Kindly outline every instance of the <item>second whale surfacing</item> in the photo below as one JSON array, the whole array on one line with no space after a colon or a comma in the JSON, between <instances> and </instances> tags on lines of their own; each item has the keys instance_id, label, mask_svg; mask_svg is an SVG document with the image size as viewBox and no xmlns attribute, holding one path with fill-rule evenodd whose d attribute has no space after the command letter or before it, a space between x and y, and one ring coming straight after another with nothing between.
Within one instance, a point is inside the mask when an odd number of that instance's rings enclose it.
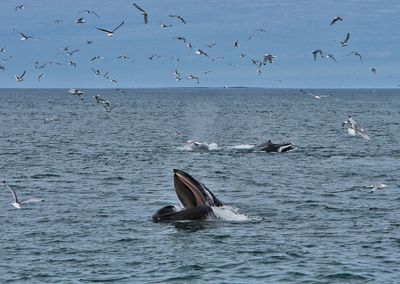
<instances>
[{"instance_id":1,"label":"second whale surfacing","mask_svg":"<svg viewBox=\"0 0 400 284\"><path fill-rule=\"evenodd\" d=\"M203 184L199 182L186 172L174 168L174 188L179 200L184 208L180 209L174 206L166 206L158 210L153 216L153 222L183 220L192 220L205 219L214 215L212 207L221 207L225 205Z\"/></svg>"},{"instance_id":2,"label":"second whale surfacing","mask_svg":"<svg viewBox=\"0 0 400 284\"><path fill-rule=\"evenodd\" d=\"M270 152L276 152L280 153L283 152L287 152L291 150L294 150L294 146L292 143L288 143L276 144L271 142L271 140L269 140L266 142L255 146L255 149L257 149L261 151Z\"/></svg>"}]
</instances>

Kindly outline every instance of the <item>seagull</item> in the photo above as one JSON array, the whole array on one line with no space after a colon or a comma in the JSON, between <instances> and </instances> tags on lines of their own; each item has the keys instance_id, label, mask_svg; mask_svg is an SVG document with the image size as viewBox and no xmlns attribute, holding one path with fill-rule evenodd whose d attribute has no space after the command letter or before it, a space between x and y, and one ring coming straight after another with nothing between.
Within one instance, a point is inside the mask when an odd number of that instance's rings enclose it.
<instances>
[{"instance_id":1,"label":"seagull","mask_svg":"<svg viewBox=\"0 0 400 284\"><path fill-rule=\"evenodd\" d=\"M18 82L22 82L24 79L23 78L26 72L26 69L20 76L16 75L14 77L17 83Z\"/></svg>"},{"instance_id":2,"label":"seagull","mask_svg":"<svg viewBox=\"0 0 400 284\"><path fill-rule=\"evenodd\" d=\"M362 62L362 58L361 54L355 51L351 52L351 54L352 54L359 57L359 58L362 64L363 60Z\"/></svg>"},{"instance_id":3,"label":"seagull","mask_svg":"<svg viewBox=\"0 0 400 284\"><path fill-rule=\"evenodd\" d=\"M133 3L133 4L141 13L144 17L144 23L147 24L148 22L148 16L147 12L140 7L135 3Z\"/></svg>"},{"instance_id":4,"label":"seagull","mask_svg":"<svg viewBox=\"0 0 400 284\"><path fill-rule=\"evenodd\" d=\"M239 41L237 41L234 43L234 47L239 47Z\"/></svg>"},{"instance_id":5,"label":"seagull","mask_svg":"<svg viewBox=\"0 0 400 284\"><path fill-rule=\"evenodd\" d=\"M329 58L335 61L337 60L335 59L334 55L328 53L324 56L327 58Z\"/></svg>"},{"instance_id":6,"label":"seagull","mask_svg":"<svg viewBox=\"0 0 400 284\"><path fill-rule=\"evenodd\" d=\"M99 30L107 33L108 34L106 35L110 37L114 35L114 32L124 24L124 20L122 23L111 31L105 29L99 28L95 28Z\"/></svg>"},{"instance_id":7,"label":"seagull","mask_svg":"<svg viewBox=\"0 0 400 284\"><path fill-rule=\"evenodd\" d=\"M79 49L75 49L77 50L70 51L66 50L66 52L68 56L72 56L74 53L79 51Z\"/></svg>"},{"instance_id":8,"label":"seagull","mask_svg":"<svg viewBox=\"0 0 400 284\"><path fill-rule=\"evenodd\" d=\"M55 20L54 19L54 23L58 24L63 23L63 20L59 19Z\"/></svg>"},{"instance_id":9,"label":"seagull","mask_svg":"<svg viewBox=\"0 0 400 284\"><path fill-rule=\"evenodd\" d=\"M369 69L371 70L371 72L375 75L377 70L375 69L377 68L373 67Z\"/></svg>"},{"instance_id":10,"label":"seagull","mask_svg":"<svg viewBox=\"0 0 400 284\"><path fill-rule=\"evenodd\" d=\"M6 52L6 48L4 47L2 48L0 48L0 52L3 53L4 53Z\"/></svg>"},{"instance_id":11,"label":"seagull","mask_svg":"<svg viewBox=\"0 0 400 284\"><path fill-rule=\"evenodd\" d=\"M86 22L86 20L82 17L78 19L74 22L77 24L82 24Z\"/></svg>"},{"instance_id":12,"label":"seagull","mask_svg":"<svg viewBox=\"0 0 400 284\"><path fill-rule=\"evenodd\" d=\"M70 92L70 94L79 96L82 101L83 101L83 97L81 96L85 93L79 90L74 88L70 88L68 91L69 94Z\"/></svg>"},{"instance_id":13,"label":"seagull","mask_svg":"<svg viewBox=\"0 0 400 284\"><path fill-rule=\"evenodd\" d=\"M17 33L20 35L20 40L27 40L33 38L32 36L28 36L20 32Z\"/></svg>"},{"instance_id":14,"label":"seagull","mask_svg":"<svg viewBox=\"0 0 400 284\"><path fill-rule=\"evenodd\" d=\"M89 45L94 43L95 42L91 40L87 40L86 43L87 44Z\"/></svg>"},{"instance_id":15,"label":"seagull","mask_svg":"<svg viewBox=\"0 0 400 284\"><path fill-rule=\"evenodd\" d=\"M92 10L84 10L79 13L84 13L85 12L89 14L93 14L98 17L100 17L97 13Z\"/></svg>"},{"instance_id":16,"label":"seagull","mask_svg":"<svg viewBox=\"0 0 400 284\"><path fill-rule=\"evenodd\" d=\"M91 68L92 71L94 72L95 76L100 76L101 75L101 71L98 69Z\"/></svg>"},{"instance_id":17,"label":"seagull","mask_svg":"<svg viewBox=\"0 0 400 284\"><path fill-rule=\"evenodd\" d=\"M351 125L351 128L348 128L348 133L353 136L357 134L359 134L359 135L367 140L370 140L370 137L365 133L364 129L363 129L360 127L358 125L350 115L349 118L345 121L342 122L342 127L343 127L348 123L352 124Z\"/></svg>"},{"instance_id":18,"label":"seagull","mask_svg":"<svg viewBox=\"0 0 400 284\"><path fill-rule=\"evenodd\" d=\"M104 57L100 56L95 56L89 61L93 61L97 59L106 59Z\"/></svg>"},{"instance_id":19,"label":"seagull","mask_svg":"<svg viewBox=\"0 0 400 284\"><path fill-rule=\"evenodd\" d=\"M319 49L318 50L314 50L312 53L314 58L314 62L315 60L316 62L317 54L320 54L321 57L323 57L323 51Z\"/></svg>"},{"instance_id":20,"label":"seagull","mask_svg":"<svg viewBox=\"0 0 400 284\"><path fill-rule=\"evenodd\" d=\"M198 50L194 53L200 55L206 55L204 56L208 57L208 54L204 51L200 49L196 49Z\"/></svg>"},{"instance_id":21,"label":"seagull","mask_svg":"<svg viewBox=\"0 0 400 284\"><path fill-rule=\"evenodd\" d=\"M123 55L116 57L119 59L129 59L129 56Z\"/></svg>"},{"instance_id":22,"label":"seagull","mask_svg":"<svg viewBox=\"0 0 400 284\"><path fill-rule=\"evenodd\" d=\"M328 96L324 96L320 95L322 96L312 94L312 93L307 92L302 89L300 89L301 92L305 94L309 95L317 99L321 99L322 97L326 97Z\"/></svg>"},{"instance_id":23,"label":"seagull","mask_svg":"<svg viewBox=\"0 0 400 284\"><path fill-rule=\"evenodd\" d=\"M344 19L339 16L335 16L331 22L330 25L332 26L333 25L338 21L344 21L342 20Z\"/></svg>"},{"instance_id":24,"label":"seagull","mask_svg":"<svg viewBox=\"0 0 400 284\"><path fill-rule=\"evenodd\" d=\"M185 45L191 49L193 49L193 47L191 43L190 42Z\"/></svg>"},{"instance_id":25,"label":"seagull","mask_svg":"<svg viewBox=\"0 0 400 284\"><path fill-rule=\"evenodd\" d=\"M5 71L5 67L2 65L0 65L0 70Z\"/></svg>"},{"instance_id":26,"label":"seagull","mask_svg":"<svg viewBox=\"0 0 400 284\"><path fill-rule=\"evenodd\" d=\"M211 44L207 44L207 47L210 48L214 47L217 43L213 43Z\"/></svg>"},{"instance_id":27,"label":"seagull","mask_svg":"<svg viewBox=\"0 0 400 284\"><path fill-rule=\"evenodd\" d=\"M15 7L15 11L21 10L25 9L25 6L23 5L18 5Z\"/></svg>"},{"instance_id":28,"label":"seagull","mask_svg":"<svg viewBox=\"0 0 400 284\"><path fill-rule=\"evenodd\" d=\"M240 56L242 58L246 57L246 54L241 53Z\"/></svg>"},{"instance_id":29,"label":"seagull","mask_svg":"<svg viewBox=\"0 0 400 284\"><path fill-rule=\"evenodd\" d=\"M161 28L165 28L172 27L171 23L170 25L165 24L161 24L160 26Z\"/></svg>"},{"instance_id":30,"label":"seagull","mask_svg":"<svg viewBox=\"0 0 400 284\"><path fill-rule=\"evenodd\" d=\"M38 81L40 81L43 76L44 78L45 74L43 73L38 76Z\"/></svg>"},{"instance_id":31,"label":"seagull","mask_svg":"<svg viewBox=\"0 0 400 284\"><path fill-rule=\"evenodd\" d=\"M186 38L182 36L178 36L176 37L175 38L175 39L179 40L183 40L181 41L186 42Z\"/></svg>"},{"instance_id":32,"label":"seagull","mask_svg":"<svg viewBox=\"0 0 400 284\"><path fill-rule=\"evenodd\" d=\"M20 201L17 196L15 190L13 190L4 180L3 183L11 192L13 196L14 201L15 202L11 203L15 208L20 209L23 204L31 203L35 203L40 202L45 200L37 198L32 198L24 201Z\"/></svg>"},{"instance_id":33,"label":"seagull","mask_svg":"<svg viewBox=\"0 0 400 284\"><path fill-rule=\"evenodd\" d=\"M198 85L199 83L199 78L198 77L193 75L189 75L188 79L191 80L196 80L197 82Z\"/></svg>"},{"instance_id":34,"label":"seagull","mask_svg":"<svg viewBox=\"0 0 400 284\"><path fill-rule=\"evenodd\" d=\"M383 183L379 183L381 184L374 184L366 186L366 187L371 188L371 192L373 192L378 189L382 189L387 187L387 185Z\"/></svg>"},{"instance_id":35,"label":"seagull","mask_svg":"<svg viewBox=\"0 0 400 284\"><path fill-rule=\"evenodd\" d=\"M348 45L348 41L350 37L350 33L347 33L346 37L344 41L341 41L341 46L344 47Z\"/></svg>"},{"instance_id":36,"label":"seagull","mask_svg":"<svg viewBox=\"0 0 400 284\"><path fill-rule=\"evenodd\" d=\"M70 60L67 64L72 66L74 67L78 66L77 65L75 62L71 61Z\"/></svg>"},{"instance_id":37,"label":"seagull","mask_svg":"<svg viewBox=\"0 0 400 284\"><path fill-rule=\"evenodd\" d=\"M169 17L174 17L179 19L183 22L182 23L186 24L186 22L183 17L182 17L178 15L169 15Z\"/></svg>"},{"instance_id":38,"label":"seagull","mask_svg":"<svg viewBox=\"0 0 400 284\"><path fill-rule=\"evenodd\" d=\"M100 97L99 95L95 95L94 98L96 100L96 104L97 102L98 104L102 102L105 102L105 100L101 98Z\"/></svg>"},{"instance_id":39,"label":"seagull","mask_svg":"<svg viewBox=\"0 0 400 284\"><path fill-rule=\"evenodd\" d=\"M265 54L263 60L263 65L266 65L267 62L272 63L272 60L276 58L277 57L270 54Z\"/></svg>"}]
</instances>

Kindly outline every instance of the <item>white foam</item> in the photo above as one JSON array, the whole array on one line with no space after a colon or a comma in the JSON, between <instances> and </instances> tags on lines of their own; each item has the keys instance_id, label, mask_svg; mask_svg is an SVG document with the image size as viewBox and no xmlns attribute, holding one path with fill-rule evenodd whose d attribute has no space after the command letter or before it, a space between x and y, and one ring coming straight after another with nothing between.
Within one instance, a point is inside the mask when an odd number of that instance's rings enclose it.
<instances>
[{"instance_id":1,"label":"white foam","mask_svg":"<svg viewBox=\"0 0 400 284\"><path fill-rule=\"evenodd\" d=\"M237 145L229 147L230 148L234 149L243 150L253 149L255 146L256 145L244 144L242 145Z\"/></svg>"},{"instance_id":2,"label":"white foam","mask_svg":"<svg viewBox=\"0 0 400 284\"><path fill-rule=\"evenodd\" d=\"M249 217L236 211L238 210L230 206L225 205L221 207L212 207L213 211L217 218L217 219L227 221L249 221L250 219Z\"/></svg>"},{"instance_id":3,"label":"white foam","mask_svg":"<svg viewBox=\"0 0 400 284\"><path fill-rule=\"evenodd\" d=\"M213 142L209 144L209 150L218 150L218 145L215 143Z\"/></svg>"}]
</instances>

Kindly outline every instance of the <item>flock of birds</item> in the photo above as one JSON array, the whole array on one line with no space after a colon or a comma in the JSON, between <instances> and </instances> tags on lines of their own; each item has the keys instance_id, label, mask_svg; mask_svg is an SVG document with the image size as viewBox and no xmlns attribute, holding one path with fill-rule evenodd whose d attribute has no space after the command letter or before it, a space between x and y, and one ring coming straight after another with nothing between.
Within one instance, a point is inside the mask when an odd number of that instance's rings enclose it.
<instances>
[{"instance_id":1,"label":"flock of birds","mask_svg":"<svg viewBox=\"0 0 400 284\"><path fill-rule=\"evenodd\" d=\"M184 36L175 36L174 40L184 43L190 50L194 50L195 55L202 56L213 61L223 61L225 57L211 57L208 52L218 43L215 42L204 45L209 49L194 48L193 44ZM266 52L261 58L251 58L250 61L256 68L259 76L263 71L263 67L268 64L272 64L277 58L277 56ZM342 123L342 127L349 124L350 126L347 130L350 135L358 135L370 141L370 139L365 130L359 126L351 116ZM18 209L25 204L41 202L44 199L33 198L23 201L19 200L15 191L3 180L4 185L12 193L13 199L12 205ZM196 82L196 84L200 84L200 79L198 75L190 74L184 77L179 70L173 69L172 73L176 81L180 81L185 78ZM104 108L107 113L117 107L98 95L93 96L95 103ZM110 28L96 27L97 30L104 33L108 37L112 37L126 23L123 20L119 25ZM101 77L115 84L119 84L117 80L112 78L109 73L96 68L90 67L96 77ZM336 61L335 56L321 49L317 49L311 52L314 62L318 57L327 58ZM70 46L66 46L59 49L58 53L73 58L74 55L80 51L79 47L74 49ZM52 65L61 65L64 63L51 61L41 64L38 60L34 64L34 69L42 70ZM136 3L132 4L143 17L144 24L149 24L149 16L148 12ZM68 93L78 97L83 101L84 92L75 88L69 88ZM34 39L35 37L13 29L20 37L21 42ZM348 32L340 43L341 47L347 47L350 42L350 33ZM312 97L316 99L321 99L327 95L317 95L300 89L300 94L304 94ZM384 183L369 185L371 192L387 187ZM182 16L170 13L169 17L177 19L182 24L187 24L186 19ZM1 58L0 71L4 71L7 68L3 64L7 63L13 56L9 56L6 58ZM26 69L20 74L14 76L16 82L23 82L27 71ZM332 26L344 20L341 16L336 16L331 21L330 25ZM92 10L84 10L79 12L94 16L100 18L99 14ZM357 51L353 51L348 54L358 57L361 63L363 63L363 57L361 53ZM86 23L85 17L80 17L75 22L78 26ZM96 55L91 58L89 62L93 62L97 60L104 60L104 56ZM152 54L147 58L154 61L162 56L156 54ZM231 46L240 50L240 43L237 39ZM71 59L66 64L75 68L78 64ZM22 5L15 6L15 11L25 10L26 6ZM37 81L41 81L45 76L45 72L41 72L37 77ZM121 55L116 58L123 60L130 59L130 57L126 55ZM173 24L160 24L162 29L170 28ZM4 55L7 51L6 47L0 47L0 53ZM255 31L258 33L266 33L265 29L260 28ZM52 118L46 118L45 122L57 120L57 116ZM170 59L178 62L182 59L178 57L174 56ZM375 75L377 71L375 67L371 67L370 71ZM61 24L64 20L56 19L53 23ZM93 40L87 40L85 44L89 45L94 44ZM116 91L124 93L125 91L117 86ZM246 58L246 54L240 52L240 58ZM204 76L212 71L211 70L203 72ZM253 39L254 35L250 35L247 40Z\"/></svg>"},{"instance_id":2,"label":"flock of birds","mask_svg":"<svg viewBox=\"0 0 400 284\"><path fill-rule=\"evenodd\" d=\"M82 48L73 48L70 46L59 47L58 55L62 54L70 59L66 62L48 61L42 64L37 60L33 67L41 72L37 76L37 81L42 81L46 76L44 69L52 65L65 65L76 67L78 63L73 60L75 54L79 52ZM223 62L225 60L224 56L213 57L209 55L211 51L217 44L217 42L205 44L207 50L201 47L195 48L191 41L185 36L178 35L172 39L184 43L190 50L193 54L207 58L214 62L219 61ZM258 55L252 58L243 52L240 52L240 59L249 58L248 63L254 65L256 69L256 73L260 76L263 72L263 67L268 64L272 64L278 57L270 53L266 53L262 56ZM196 82L196 84L200 84L201 80L201 74L185 74L174 67L172 74L177 82L184 80ZM114 27L95 27L99 32L103 32L108 37L113 37L125 24L124 20ZM114 84L118 87L119 83L117 79L111 77L109 72L104 72L100 69L90 67L96 77L103 78ZM320 49L314 49L311 53L315 62L319 58L328 58L336 62L335 55ZM133 3L132 7L136 9L139 15L143 16L143 21L145 25L149 23L150 19L149 13L137 3ZM29 41L38 37L30 35L17 30L13 29L20 37L20 41ZM179 23L184 25L188 23L183 16L175 14L169 14L169 18L175 18ZM78 14L86 14L97 18L101 18L99 14L95 11L86 9L78 12ZM24 70L19 74L14 75L15 81L19 83L23 82L28 70ZM349 46L351 37L349 31L340 43L343 48ZM334 16L329 23L331 27L345 20L339 16ZM9 56L0 59L4 62L0 66L0 70L6 70L6 64L13 56ZM363 57L360 51L351 51L348 55L357 56L362 64L363 62ZM78 25L82 25L87 23L87 19L81 16L73 22ZM89 63L99 60L107 60L104 56L98 55L94 55L89 61ZM257 33L266 33L266 29L259 28L253 34L248 37L248 40L253 39ZM156 60L164 56L154 53L146 57L150 60ZM240 42L237 40L232 43L232 48L240 50ZM18 5L14 8L16 12L26 9L26 5ZM171 23L167 24L164 23L160 25L160 29L167 29L173 26ZM127 60L132 59L127 55L121 55L116 58L122 60ZM180 63L181 58L177 56L173 56L169 59ZM374 76L378 70L373 66L369 68ZM64 22L62 19L55 19L53 24L60 24ZM0 49L0 54L8 52L5 46ZM87 40L85 44L90 45L95 44L93 40ZM202 72L202 75L206 75L213 71L207 70ZM238 65L229 61L230 66L236 67Z\"/></svg>"}]
</instances>

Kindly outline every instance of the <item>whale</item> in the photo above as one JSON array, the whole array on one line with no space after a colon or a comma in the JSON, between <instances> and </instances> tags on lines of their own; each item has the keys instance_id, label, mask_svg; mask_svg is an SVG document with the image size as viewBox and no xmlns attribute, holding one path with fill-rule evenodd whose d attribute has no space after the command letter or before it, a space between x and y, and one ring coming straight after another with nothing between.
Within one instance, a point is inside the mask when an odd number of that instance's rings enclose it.
<instances>
[{"instance_id":1,"label":"whale","mask_svg":"<svg viewBox=\"0 0 400 284\"><path fill-rule=\"evenodd\" d=\"M260 151L271 152L279 152L277 153L286 152L294 149L294 145L292 143L288 143L276 144L271 142L273 141L269 140L266 142L255 146L255 150L256 149Z\"/></svg>"},{"instance_id":2,"label":"whale","mask_svg":"<svg viewBox=\"0 0 400 284\"><path fill-rule=\"evenodd\" d=\"M156 211L152 218L154 222L156 222L186 220L195 220L211 218L215 216L211 207L221 207L225 204L219 200L206 186L198 181L188 173L174 168L174 190L183 207L181 208L171 205L166 206Z\"/></svg>"}]
</instances>

